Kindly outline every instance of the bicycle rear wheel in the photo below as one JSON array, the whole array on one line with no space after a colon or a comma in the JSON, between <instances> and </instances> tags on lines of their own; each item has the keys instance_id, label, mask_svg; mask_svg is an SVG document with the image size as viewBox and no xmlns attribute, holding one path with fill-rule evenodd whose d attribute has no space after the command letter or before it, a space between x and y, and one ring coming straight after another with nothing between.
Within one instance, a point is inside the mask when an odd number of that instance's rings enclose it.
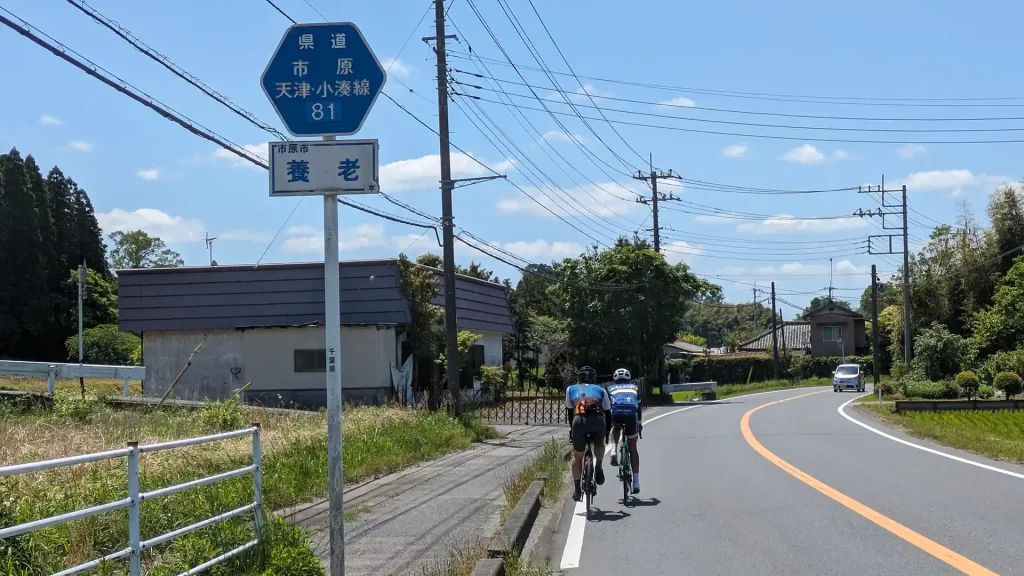
<instances>
[{"instance_id":1,"label":"bicycle rear wheel","mask_svg":"<svg viewBox=\"0 0 1024 576\"><path fill-rule=\"evenodd\" d=\"M623 504L628 504L631 496L632 484L632 478L631 465L628 446L628 444L620 457L620 476L622 481L623 491Z\"/></svg>"},{"instance_id":2,"label":"bicycle rear wheel","mask_svg":"<svg viewBox=\"0 0 1024 576\"><path fill-rule=\"evenodd\" d=\"M584 492L586 516L589 520L589 518L593 497L592 489L593 475L593 459L589 449L584 460L584 467L582 481L582 487Z\"/></svg>"}]
</instances>

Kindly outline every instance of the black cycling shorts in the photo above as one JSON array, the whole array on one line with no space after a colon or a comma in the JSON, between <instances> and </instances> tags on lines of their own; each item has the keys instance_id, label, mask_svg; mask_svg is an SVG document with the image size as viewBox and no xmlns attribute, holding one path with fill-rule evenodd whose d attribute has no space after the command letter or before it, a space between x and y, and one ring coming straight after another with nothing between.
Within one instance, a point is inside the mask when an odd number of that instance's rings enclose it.
<instances>
[{"instance_id":1,"label":"black cycling shorts","mask_svg":"<svg viewBox=\"0 0 1024 576\"><path fill-rule=\"evenodd\" d=\"M603 445L606 427L603 413L592 413L590 414L576 414L571 424L573 449L577 452L581 452L585 451L588 440L588 435L598 448Z\"/></svg>"},{"instance_id":2,"label":"black cycling shorts","mask_svg":"<svg viewBox=\"0 0 1024 576\"><path fill-rule=\"evenodd\" d=\"M612 427L621 427L626 438L633 439L637 437L639 424L637 416L634 414L620 414L618 415L612 414Z\"/></svg>"}]
</instances>

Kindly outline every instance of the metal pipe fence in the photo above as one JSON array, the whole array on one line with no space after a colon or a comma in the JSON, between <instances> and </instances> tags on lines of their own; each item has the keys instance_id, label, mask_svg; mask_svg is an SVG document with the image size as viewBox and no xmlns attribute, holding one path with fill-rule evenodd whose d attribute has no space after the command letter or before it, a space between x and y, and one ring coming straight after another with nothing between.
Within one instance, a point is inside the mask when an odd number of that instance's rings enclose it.
<instances>
[{"instance_id":1,"label":"metal pipe fence","mask_svg":"<svg viewBox=\"0 0 1024 576\"><path fill-rule=\"evenodd\" d=\"M249 513L253 514L254 538L243 544L181 574L187 576L197 574L226 561L258 545L263 536L261 430L260 424L255 423L249 428L200 437L140 446L137 442L129 442L126 448L44 461L0 467L0 477L43 471L99 461L127 458L127 498L120 500L8 527L0 527L0 540L85 518L122 509L128 509L128 547L105 556L61 571L51 576L68 576L94 569L103 563L128 559L129 576L142 576L142 552L194 531ZM225 440L252 435L252 465L226 472L142 493L139 484L139 458L141 454L175 449ZM245 506L214 516L147 540L141 538L141 506L142 502L241 476L252 473L254 493L253 501Z\"/></svg>"},{"instance_id":2,"label":"metal pipe fence","mask_svg":"<svg viewBox=\"0 0 1024 576\"><path fill-rule=\"evenodd\" d=\"M129 384L131 380L145 381L146 367L85 364L18 361L0 360L0 375L17 376L36 378L46 378L48 382L47 388L49 396L54 396L55 386L57 378L82 378L89 379L98 378L123 380L123 396L129 396Z\"/></svg>"}]
</instances>

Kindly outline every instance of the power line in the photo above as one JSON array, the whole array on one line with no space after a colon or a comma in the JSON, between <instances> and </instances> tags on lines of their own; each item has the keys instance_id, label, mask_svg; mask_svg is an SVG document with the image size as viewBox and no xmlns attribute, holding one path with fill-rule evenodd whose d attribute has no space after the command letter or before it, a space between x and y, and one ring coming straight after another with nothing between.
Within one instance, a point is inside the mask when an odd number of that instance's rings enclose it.
<instances>
[{"instance_id":1,"label":"power line","mask_svg":"<svg viewBox=\"0 0 1024 576\"><path fill-rule=\"evenodd\" d=\"M616 124L690 133L737 137L791 141L868 144L921 144L936 145L959 144L965 145L986 144L1024 143L1024 139L951 140L893 140L841 138L831 138L808 136L789 136L774 134L760 134L707 130L677 126L660 125L626 120L610 120ZM538 108L517 104L510 104L480 97L474 97L481 101L513 106L522 110L545 112L552 115L571 116L576 116L567 112L553 111L547 108ZM621 111L630 114L653 115L649 113L641 113L633 111ZM588 116L581 116L585 119L598 121L602 119Z\"/></svg>"},{"instance_id":2,"label":"power line","mask_svg":"<svg viewBox=\"0 0 1024 576\"><path fill-rule=\"evenodd\" d=\"M963 102L994 102L1016 100L1024 100L1024 97L929 98L888 98L866 97L816 96L754 92L732 91L657 84L581 75L578 77L596 81L669 91L746 99L840 105L926 107L955 107L1024 106L1024 104L959 104ZM540 69L521 64L505 63L496 59L486 59L498 65L528 70L543 71ZM469 55L461 53L452 53L451 57L467 59ZM548 71L554 74L568 76L572 74L559 71Z\"/></svg>"},{"instance_id":3,"label":"power line","mask_svg":"<svg viewBox=\"0 0 1024 576\"><path fill-rule=\"evenodd\" d=\"M297 24L297 22L286 13L272 0L266 0L266 2L272 6L276 10L293 24Z\"/></svg>"},{"instance_id":4,"label":"power line","mask_svg":"<svg viewBox=\"0 0 1024 576\"><path fill-rule=\"evenodd\" d=\"M887 117L823 115L743 110L727 108L710 107L702 105L683 103L674 103L670 101L655 101L632 98L625 98L608 95L594 94L593 98L604 100L653 106L690 111L702 111L746 115L823 120L852 121L861 122L979 122L1002 121L1017 121L1024 120L1023 116L954 117ZM455 68L454 72L465 74L479 78L486 78L497 82L519 86L530 86L530 84L507 79L492 77ZM474 85L469 85L475 88L490 91L495 90ZM529 95L512 93L513 95L530 99ZM557 103L563 102L555 100L548 100Z\"/></svg>"},{"instance_id":5,"label":"power line","mask_svg":"<svg viewBox=\"0 0 1024 576\"><path fill-rule=\"evenodd\" d=\"M126 29L114 21L108 18L82 0L65 0L70 4L130 44L138 51L158 63L176 76L185 81L205 94L223 105L240 117L281 140L288 139L275 128L264 122L203 82L198 78L178 66L168 58L143 42Z\"/></svg>"}]
</instances>

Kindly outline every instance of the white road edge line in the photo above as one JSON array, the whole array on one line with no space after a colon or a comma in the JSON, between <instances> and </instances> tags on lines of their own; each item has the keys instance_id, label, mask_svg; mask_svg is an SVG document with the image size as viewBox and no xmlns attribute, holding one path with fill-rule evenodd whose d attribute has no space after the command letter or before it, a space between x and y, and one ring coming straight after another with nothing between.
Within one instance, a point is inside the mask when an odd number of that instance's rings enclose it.
<instances>
[{"instance_id":1,"label":"white road edge line","mask_svg":"<svg viewBox=\"0 0 1024 576\"><path fill-rule=\"evenodd\" d=\"M559 566L562 570L579 567L586 523L585 502L576 502L571 523L567 536L567 540ZM655 416L644 422L648 424L664 417L699 407L705 404L695 404ZM792 388L778 390L773 390L738 396L736 398L743 398L767 394L796 390ZM611 453L612 445L606 447L605 456ZM708 404L721 402L716 400L705 403Z\"/></svg>"},{"instance_id":2,"label":"white road edge line","mask_svg":"<svg viewBox=\"0 0 1024 576\"><path fill-rule=\"evenodd\" d=\"M1024 480L1024 474L1014 472L978 462L967 459L913 443L891 435L866 424L852 417L845 412L844 408L860 397L857 397L850 400L838 407L838 413L848 420L872 432L888 439L910 447L959 462L1020 479Z\"/></svg>"}]
</instances>

